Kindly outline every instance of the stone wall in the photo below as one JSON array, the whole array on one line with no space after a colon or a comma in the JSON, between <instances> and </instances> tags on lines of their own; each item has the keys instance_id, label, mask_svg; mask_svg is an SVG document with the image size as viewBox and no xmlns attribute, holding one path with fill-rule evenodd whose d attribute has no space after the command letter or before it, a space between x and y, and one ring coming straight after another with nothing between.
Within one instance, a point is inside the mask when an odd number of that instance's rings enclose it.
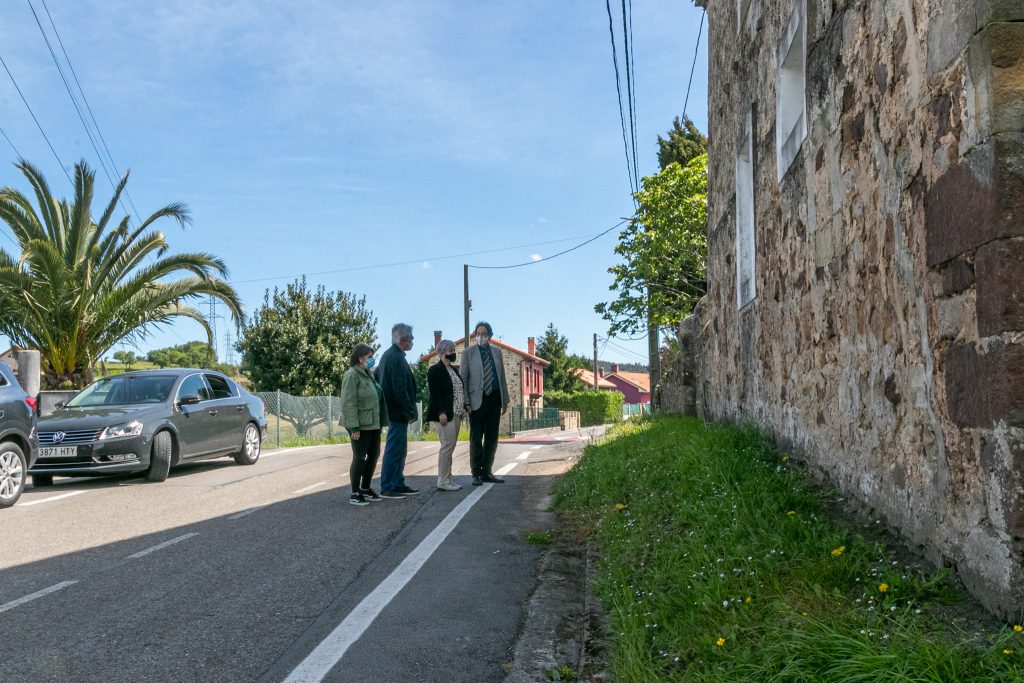
<instances>
[{"instance_id":1,"label":"stone wall","mask_svg":"<svg viewBox=\"0 0 1024 683\"><path fill-rule=\"evenodd\" d=\"M781 181L776 168L776 65L785 24L797 0L709 2L709 293L680 339L690 355L661 390L662 403L718 420L754 419L811 465L827 472L836 485L882 515L933 560L954 566L970 589L997 614L1024 610L1024 497L1021 475L1024 464L1024 22L1022 0L807 0L806 137ZM756 299L737 309L735 169L738 139L746 113L752 112ZM741 23L737 6L749 6Z\"/></svg>"}]
</instances>

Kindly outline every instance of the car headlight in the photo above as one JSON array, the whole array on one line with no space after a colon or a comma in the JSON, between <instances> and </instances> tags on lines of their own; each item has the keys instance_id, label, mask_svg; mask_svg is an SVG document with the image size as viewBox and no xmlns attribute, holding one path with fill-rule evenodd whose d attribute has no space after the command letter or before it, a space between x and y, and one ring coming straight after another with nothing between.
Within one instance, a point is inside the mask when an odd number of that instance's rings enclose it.
<instances>
[{"instance_id":1,"label":"car headlight","mask_svg":"<svg viewBox=\"0 0 1024 683\"><path fill-rule=\"evenodd\" d=\"M106 427L99 436L99 440L130 437L138 436L142 433L143 425L140 421L134 420L133 421Z\"/></svg>"}]
</instances>

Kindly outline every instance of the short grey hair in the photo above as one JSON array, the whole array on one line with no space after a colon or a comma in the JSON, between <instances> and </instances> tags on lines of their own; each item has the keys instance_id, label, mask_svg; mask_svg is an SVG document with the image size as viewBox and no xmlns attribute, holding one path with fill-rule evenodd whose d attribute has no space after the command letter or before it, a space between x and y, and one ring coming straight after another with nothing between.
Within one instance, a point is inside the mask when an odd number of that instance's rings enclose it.
<instances>
[{"instance_id":1,"label":"short grey hair","mask_svg":"<svg viewBox=\"0 0 1024 683\"><path fill-rule=\"evenodd\" d=\"M444 339L437 343L435 350L438 355L442 356L456 351L456 346L454 342L448 339Z\"/></svg>"},{"instance_id":2,"label":"short grey hair","mask_svg":"<svg viewBox=\"0 0 1024 683\"><path fill-rule=\"evenodd\" d=\"M412 328L410 325L403 323L396 323L392 328L392 343L397 344L404 339L412 338Z\"/></svg>"}]
</instances>

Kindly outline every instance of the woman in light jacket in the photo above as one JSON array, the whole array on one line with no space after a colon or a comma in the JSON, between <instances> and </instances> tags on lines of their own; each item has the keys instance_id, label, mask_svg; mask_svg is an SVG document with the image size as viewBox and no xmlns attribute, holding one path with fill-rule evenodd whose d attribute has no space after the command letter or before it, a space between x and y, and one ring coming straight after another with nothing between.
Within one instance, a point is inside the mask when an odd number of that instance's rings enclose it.
<instances>
[{"instance_id":1,"label":"woman in light jacket","mask_svg":"<svg viewBox=\"0 0 1024 683\"><path fill-rule=\"evenodd\" d=\"M382 499L370 486L380 452L382 425L387 424L387 410L381 389L370 371L374 364L374 349L368 345L360 343L356 346L350 357L350 367L343 376L342 387L341 425L345 427L351 437L352 459L350 470L351 493L350 504L358 506L364 506Z\"/></svg>"},{"instance_id":2,"label":"woman in light jacket","mask_svg":"<svg viewBox=\"0 0 1024 683\"><path fill-rule=\"evenodd\" d=\"M457 359L455 343L450 340L442 340L437 345L435 350L441 360L428 370L427 376L429 395L427 419L432 422L439 436L440 446L438 457L438 470L437 489L445 491L455 491L461 489L460 485L454 483L451 473L452 455L457 442L461 423L465 410L465 396L461 378L452 364Z\"/></svg>"}]
</instances>

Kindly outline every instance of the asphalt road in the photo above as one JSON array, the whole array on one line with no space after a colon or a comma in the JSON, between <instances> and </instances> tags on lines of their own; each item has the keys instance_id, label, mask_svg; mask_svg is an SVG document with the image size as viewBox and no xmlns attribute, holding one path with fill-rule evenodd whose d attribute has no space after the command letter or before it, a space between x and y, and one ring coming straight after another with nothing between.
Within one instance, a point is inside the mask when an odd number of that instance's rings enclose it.
<instances>
[{"instance_id":1,"label":"asphalt road","mask_svg":"<svg viewBox=\"0 0 1024 683\"><path fill-rule=\"evenodd\" d=\"M349 446L330 446L265 452L255 467L241 467L226 459L174 469L167 482L152 485L139 478L59 479L53 487L27 490L18 505L0 513L0 636L3 646L0 681L85 681L501 681L507 675L535 581L539 548L523 541L523 533L550 525L549 494L553 477L569 468L581 442L502 443L494 469L507 471L506 483L469 487L467 445L458 445L453 472L465 487L456 493L435 490L437 443L412 443L405 476L422 495L357 507L348 504Z\"/></svg>"}]
</instances>

